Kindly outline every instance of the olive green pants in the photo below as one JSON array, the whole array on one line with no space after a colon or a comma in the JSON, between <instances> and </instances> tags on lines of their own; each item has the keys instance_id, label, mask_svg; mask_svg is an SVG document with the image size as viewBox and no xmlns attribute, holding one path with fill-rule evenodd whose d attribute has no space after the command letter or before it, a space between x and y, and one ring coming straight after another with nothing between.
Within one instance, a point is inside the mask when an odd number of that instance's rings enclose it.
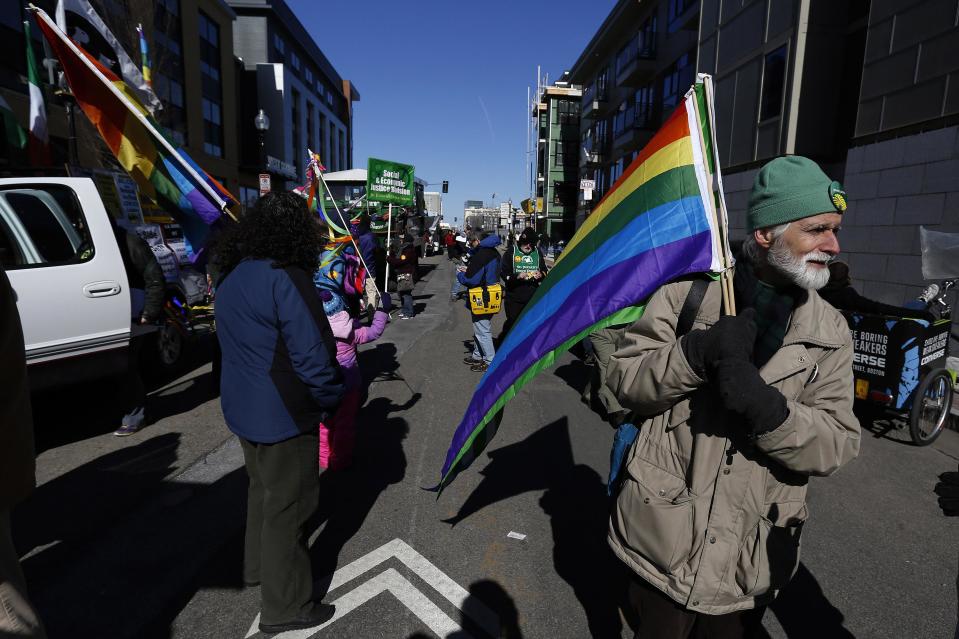
<instances>
[{"instance_id":1,"label":"olive green pants","mask_svg":"<svg viewBox=\"0 0 959 639\"><path fill-rule=\"evenodd\" d=\"M261 584L261 623L270 625L292 621L309 613L313 600L313 580L308 544L310 531L307 526L318 508L319 496L318 430L277 443L263 444L240 439L249 480L247 521L245 539L244 582Z\"/></svg>"}]
</instances>

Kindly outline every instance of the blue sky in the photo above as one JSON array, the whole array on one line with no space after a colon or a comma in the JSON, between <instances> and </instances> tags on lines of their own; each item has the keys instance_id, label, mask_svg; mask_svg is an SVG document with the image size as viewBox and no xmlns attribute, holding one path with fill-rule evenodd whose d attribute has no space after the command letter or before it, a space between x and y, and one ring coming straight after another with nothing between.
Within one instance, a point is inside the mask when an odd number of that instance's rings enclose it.
<instances>
[{"instance_id":1,"label":"blue sky","mask_svg":"<svg viewBox=\"0 0 959 639\"><path fill-rule=\"evenodd\" d=\"M614 5L616 0L485 0L479 3L448 0L317 2L313 0L287 0L339 73L354 83L362 97L354 106L354 164L364 169L369 156L415 164L417 175L431 182L450 181L450 192L444 196L445 219L462 218L463 201L470 199L489 201L495 191L497 203L512 198L515 205L528 196L525 162L526 86L535 86L537 65L554 80L570 68Z\"/></svg>"}]
</instances>

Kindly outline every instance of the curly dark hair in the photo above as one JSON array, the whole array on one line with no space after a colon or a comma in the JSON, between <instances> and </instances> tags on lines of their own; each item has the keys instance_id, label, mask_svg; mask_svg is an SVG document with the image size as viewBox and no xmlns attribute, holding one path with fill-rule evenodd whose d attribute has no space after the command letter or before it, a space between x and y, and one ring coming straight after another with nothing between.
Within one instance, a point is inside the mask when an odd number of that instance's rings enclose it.
<instances>
[{"instance_id":1,"label":"curly dark hair","mask_svg":"<svg viewBox=\"0 0 959 639\"><path fill-rule=\"evenodd\" d=\"M214 258L222 277L232 271L245 258L273 260L273 269L297 266L311 273L317 269L319 257L324 245L323 226L317 216L310 213L305 200L294 193L284 192L275 193L271 192L258 199L252 208L241 217L238 223L227 229L218 237L213 247Z\"/></svg>"}]
</instances>

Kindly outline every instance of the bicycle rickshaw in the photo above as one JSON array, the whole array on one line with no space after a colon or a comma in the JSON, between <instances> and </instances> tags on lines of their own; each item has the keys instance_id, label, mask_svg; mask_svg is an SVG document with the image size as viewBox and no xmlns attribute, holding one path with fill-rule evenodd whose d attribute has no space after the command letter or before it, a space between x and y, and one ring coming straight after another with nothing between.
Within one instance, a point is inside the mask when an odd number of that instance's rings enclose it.
<instances>
[{"instance_id":1,"label":"bicycle rickshaw","mask_svg":"<svg viewBox=\"0 0 959 639\"><path fill-rule=\"evenodd\" d=\"M854 351L855 396L858 403L907 419L910 434L914 444L922 446L930 444L942 433L950 417L956 372L947 367L952 324L950 306L946 298L959 279L959 256L950 254L959 249L959 234L931 232L922 228L923 275L926 279L950 278L928 287L918 299L937 319L930 321L843 311L852 332Z\"/></svg>"}]
</instances>

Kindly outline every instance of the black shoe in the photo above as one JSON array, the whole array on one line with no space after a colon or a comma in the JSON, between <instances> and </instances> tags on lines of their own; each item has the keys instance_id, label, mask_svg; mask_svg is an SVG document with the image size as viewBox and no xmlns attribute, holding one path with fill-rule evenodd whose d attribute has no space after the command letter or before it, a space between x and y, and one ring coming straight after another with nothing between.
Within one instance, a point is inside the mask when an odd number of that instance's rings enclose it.
<instances>
[{"instance_id":1,"label":"black shoe","mask_svg":"<svg viewBox=\"0 0 959 639\"><path fill-rule=\"evenodd\" d=\"M329 604L315 603L310 613L306 616L289 622L276 624L259 624L259 630L266 634L276 634L284 632L312 628L323 624L331 619L335 612L335 607Z\"/></svg>"},{"instance_id":2,"label":"black shoe","mask_svg":"<svg viewBox=\"0 0 959 639\"><path fill-rule=\"evenodd\" d=\"M466 364L471 365L476 365L480 364L484 361L480 359L475 359L472 356L464 358L463 362Z\"/></svg>"},{"instance_id":3,"label":"black shoe","mask_svg":"<svg viewBox=\"0 0 959 639\"><path fill-rule=\"evenodd\" d=\"M259 579L250 579L244 578L243 583L244 587L250 588L259 586L261 582Z\"/></svg>"},{"instance_id":4,"label":"black shoe","mask_svg":"<svg viewBox=\"0 0 959 639\"><path fill-rule=\"evenodd\" d=\"M470 370L474 372L484 372L488 370L489 366L485 361L481 361L481 362L471 366Z\"/></svg>"}]
</instances>

